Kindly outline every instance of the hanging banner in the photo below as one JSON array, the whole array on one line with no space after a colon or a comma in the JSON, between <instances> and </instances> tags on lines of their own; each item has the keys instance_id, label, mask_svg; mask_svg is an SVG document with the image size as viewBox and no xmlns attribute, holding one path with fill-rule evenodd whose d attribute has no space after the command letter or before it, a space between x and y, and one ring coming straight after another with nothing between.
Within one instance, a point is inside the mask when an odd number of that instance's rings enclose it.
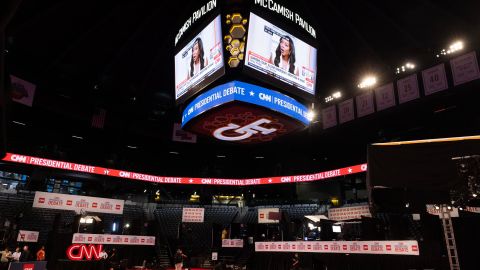
<instances>
[{"instance_id":1,"label":"hanging banner","mask_svg":"<svg viewBox=\"0 0 480 270\"><path fill-rule=\"evenodd\" d=\"M291 252L314 253L328 253L361 254L373 254L396 255L419 255L419 249L418 242L413 240L407 240L403 241L303 241L281 242L255 242L255 252Z\"/></svg>"},{"instance_id":2,"label":"hanging banner","mask_svg":"<svg viewBox=\"0 0 480 270\"><path fill-rule=\"evenodd\" d=\"M408 76L397 81L397 86L399 102L401 104L409 101L414 100L420 97L418 82L417 74L411 74L413 75Z\"/></svg>"},{"instance_id":3,"label":"hanging banner","mask_svg":"<svg viewBox=\"0 0 480 270\"><path fill-rule=\"evenodd\" d=\"M394 86L392 82L388 84L384 85L375 89L375 94L377 109L377 111L379 111L392 107L396 105L394 90Z\"/></svg>"},{"instance_id":4,"label":"hanging banner","mask_svg":"<svg viewBox=\"0 0 480 270\"><path fill-rule=\"evenodd\" d=\"M29 82L16 77L12 75L10 75L11 85L12 85L12 89L10 94L13 101L23 104L27 106L32 107L33 102L35 93L36 85Z\"/></svg>"},{"instance_id":5,"label":"hanging banner","mask_svg":"<svg viewBox=\"0 0 480 270\"><path fill-rule=\"evenodd\" d=\"M31 231L23 230L19 230L17 240L17 242L38 242L39 234L39 232L37 231Z\"/></svg>"},{"instance_id":6,"label":"hanging banner","mask_svg":"<svg viewBox=\"0 0 480 270\"><path fill-rule=\"evenodd\" d=\"M223 239L222 242L222 247L229 248L243 248L244 244L244 243L243 239Z\"/></svg>"},{"instance_id":7,"label":"hanging banner","mask_svg":"<svg viewBox=\"0 0 480 270\"><path fill-rule=\"evenodd\" d=\"M443 63L438 65L422 71L422 75L425 94L425 95L429 95L437 92L445 90L448 88L448 84L445 70L445 66Z\"/></svg>"},{"instance_id":8,"label":"hanging banner","mask_svg":"<svg viewBox=\"0 0 480 270\"><path fill-rule=\"evenodd\" d=\"M480 213L480 207L473 207L467 206L464 210L468 212L476 213Z\"/></svg>"},{"instance_id":9,"label":"hanging banner","mask_svg":"<svg viewBox=\"0 0 480 270\"><path fill-rule=\"evenodd\" d=\"M42 208L64 210L70 210L78 212L82 211L113 214L123 214L124 205L124 201L120 200L105 198L82 196L63 194L43 192L36 191L33 206L34 208Z\"/></svg>"},{"instance_id":10,"label":"hanging banner","mask_svg":"<svg viewBox=\"0 0 480 270\"><path fill-rule=\"evenodd\" d=\"M358 96L356 96L357 116L361 117L374 113L375 109L374 108L373 93L374 92L370 91Z\"/></svg>"},{"instance_id":11,"label":"hanging banner","mask_svg":"<svg viewBox=\"0 0 480 270\"><path fill-rule=\"evenodd\" d=\"M336 109L335 105L333 105L322 110L322 113L323 129L326 129L337 125L337 120Z\"/></svg>"},{"instance_id":12,"label":"hanging banner","mask_svg":"<svg viewBox=\"0 0 480 270\"><path fill-rule=\"evenodd\" d=\"M470 81L475 80L480 78L480 73L475 50L471 52L455 58L450 61L453 77L454 85L456 86Z\"/></svg>"},{"instance_id":13,"label":"hanging banner","mask_svg":"<svg viewBox=\"0 0 480 270\"><path fill-rule=\"evenodd\" d=\"M247 179L204 178L182 177L171 177L151 175L139 173L94 166L73 163L35 157L10 153L7 153L3 160L11 162L36 166L53 168L108 176L141 181L169 184L186 184L232 186L246 186L287 183L308 182L322 180L346 175L367 172L367 165L366 163L312 174L268 177Z\"/></svg>"},{"instance_id":14,"label":"hanging banner","mask_svg":"<svg viewBox=\"0 0 480 270\"><path fill-rule=\"evenodd\" d=\"M426 209L428 213L432 215L437 215L440 219L442 216L442 211L441 213L442 207L437 206L429 204L430 205L426 205ZM450 217L459 217L459 215L458 208L454 207L451 207L451 209L445 208L446 211L449 211L450 215Z\"/></svg>"},{"instance_id":15,"label":"hanging banner","mask_svg":"<svg viewBox=\"0 0 480 270\"><path fill-rule=\"evenodd\" d=\"M340 221L354 219L361 219L362 216L371 217L371 215L370 210L368 205L362 205L358 206L344 207L336 208L332 208L328 209L328 215L329 219L337 221Z\"/></svg>"},{"instance_id":16,"label":"hanging banner","mask_svg":"<svg viewBox=\"0 0 480 270\"><path fill-rule=\"evenodd\" d=\"M182 217L182 222L197 223L203 223L204 221L204 208L183 208Z\"/></svg>"},{"instance_id":17,"label":"hanging banner","mask_svg":"<svg viewBox=\"0 0 480 270\"><path fill-rule=\"evenodd\" d=\"M72 240L72 244L89 244L102 245L106 244L115 245L142 245L155 246L155 236L126 235L122 235L100 234L74 233Z\"/></svg>"},{"instance_id":18,"label":"hanging banner","mask_svg":"<svg viewBox=\"0 0 480 270\"><path fill-rule=\"evenodd\" d=\"M340 124L342 124L346 122L354 120L354 107L353 98L350 98L338 104L339 116L339 120Z\"/></svg>"}]
</instances>

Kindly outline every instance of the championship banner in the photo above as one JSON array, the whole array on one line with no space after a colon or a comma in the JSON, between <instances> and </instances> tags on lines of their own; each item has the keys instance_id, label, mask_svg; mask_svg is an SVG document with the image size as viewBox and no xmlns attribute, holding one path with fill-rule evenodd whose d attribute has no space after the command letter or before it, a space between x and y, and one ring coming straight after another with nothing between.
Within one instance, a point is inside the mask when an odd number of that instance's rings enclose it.
<instances>
[{"instance_id":1,"label":"championship banner","mask_svg":"<svg viewBox=\"0 0 480 270\"><path fill-rule=\"evenodd\" d=\"M368 205L362 205L360 206L345 207L337 208L332 208L328 209L328 215L329 219L339 221L354 219L361 219L362 216L371 217L371 215L370 210Z\"/></svg>"},{"instance_id":2,"label":"championship banner","mask_svg":"<svg viewBox=\"0 0 480 270\"><path fill-rule=\"evenodd\" d=\"M394 255L419 255L419 249L418 242L414 240L407 240L403 241L303 241L281 242L255 242L255 252L291 252L314 253L327 253L360 254L371 254Z\"/></svg>"},{"instance_id":3,"label":"championship banner","mask_svg":"<svg viewBox=\"0 0 480 270\"><path fill-rule=\"evenodd\" d=\"M440 219L442 216L442 212L441 214L442 207L438 207L438 209L433 205L429 204L431 205L426 205L427 214L428 213L432 215L437 215ZM450 217L459 217L459 215L458 208L454 207L450 207L452 208L446 210L450 212Z\"/></svg>"},{"instance_id":4,"label":"championship banner","mask_svg":"<svg viewBox=\"0 0 480 270\"><path fill-rule=\"evenodd\" d=\"M124 235L97 234L74 233L72 240L72 244L99 244L103 245L107 244L114 245L142 245L155 246L155 237L153 236Z\"/></svg>"},{"instance_id":5,"label":"championship banner","mask_svg":"<svg viewBox=\"0 0 480 270\"><path fill-rule=\"evenodd\" d=\"M222 242L222 247L229 248L243 248L244 244L244 243L243 239L223 239Z\"/></svg>"},{"instance_id":6,"label":"championship banner","mask_svg":"<svg viewBox=\"0 0 480 270\"><path fill-rule=\"evenodd\" d=\"M204 208L183 208L182 217L182 222L195 223L203 223L204 221Z\"/></svg>"},{"instance_id":7,"label":"championship banner","mask_svg":"<svg viewBox=\"0 0 480 270\"><path fill-rule=\"evenodd\" d=\"M113 214L123 214L124 205L124 201L120 200L105 198L82 196L62 194L55 193L41 192L36 191L33 206L35 208L42 208L63 210L82 211Z\"/></svg>"},{"instance_id":8,"label":"championship banner","mask_svg":"<svg viewBox=\"0 0 480 270\"><path fill-rule=\"evenodd\" d=\"M246 179L205 178L174 177L158 176L107 168L67 162L23 155L11 153L7 153L3 160L4 161L30 165L42 167L46 167L94 174L148 182L171 184L222 185L227 186L248 186L270 184L292 183L317 181L337 177L359 173L367 172L367 163L326 171L312 174L288 176L282 176Z\"/></svg>"},{"instance_id":9,"label":"championship banner","mask_svg":"<svg viewBox=\"0 0 480 270\"><path fill-rule=\"evenodd\" d=\"M23 230L19 230L18 236L17 238L17 242L38 242L39 234L39 232L37 231L31 231Z\"/></svg>"}]
</instances>

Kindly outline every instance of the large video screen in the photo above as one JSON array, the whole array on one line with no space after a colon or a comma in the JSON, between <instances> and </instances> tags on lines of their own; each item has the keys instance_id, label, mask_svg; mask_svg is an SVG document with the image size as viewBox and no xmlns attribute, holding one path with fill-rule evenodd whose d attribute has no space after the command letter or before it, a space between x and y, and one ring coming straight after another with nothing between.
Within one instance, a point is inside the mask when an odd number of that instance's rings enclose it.
<instances>
[{"instance_id":1,"label":"large video screen","mask_svg":"<svg viewBox=\"0 0 480 270\"><path fill-rule=\"evenodd\" d=\"M315 91L317 64L317 49L311 46L285 31L261 18L253 13L250 13L250 17L247 46L247 53L245 63L246 66L308 93L314 95Z\"/></svg>"},{"instance_id":2,"label":"large video screen","mask_svg":"<svg viewBox=\"0 0 480 270\"><path fill-rule=\"evenodd\" d=\"M175 55L175 96L176 100L185 99L194 94L224 74L224 62L222 46L221 19L219 15L211 22L195 37Z\"/></svg>"}]
</instances>

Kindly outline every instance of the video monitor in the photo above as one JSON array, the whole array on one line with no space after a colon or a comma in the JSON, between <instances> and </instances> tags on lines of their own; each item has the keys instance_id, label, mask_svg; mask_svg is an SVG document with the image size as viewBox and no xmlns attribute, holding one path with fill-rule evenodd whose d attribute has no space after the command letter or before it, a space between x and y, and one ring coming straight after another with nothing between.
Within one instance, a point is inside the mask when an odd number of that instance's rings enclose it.
<instances>
[{"instance_id":1,"label":"video monitor","mask_svg":"<svg viewBox=\"0 0 480 270\"><path fill-rule=\"evenodd\" d=\"M336 233L340 233L341 231L341 226L339 225L332 225L332 232Z\"/></svg>"},{"instance_id":2,"label":"video monitor","mask_svg":"<svg viewBox=\"0 0 480 270\"><path fill-rule=\"evenodd\" d=\"M300 93L307 93L313 96L315 93L317 62L317 49L309 45L288 32L267 21L253 13L250 13L248 36L246 51L245 65L247 73L251 69L264 75L263 79L281 88L285 87L296 90L301 90Z\"/></svg>"},{"instance_id":3,"label":"video monitor","mask_svg":"<svg viewBox=\"0 0 480 270\"><path fill-rule=\"evenodd\" d=\"M178 103L190 97L220 77L225 73L224 60L223 54L221 24L220 14L211 22L196 36L175 55L175 98Z\"/></svg>"}]
</instances>

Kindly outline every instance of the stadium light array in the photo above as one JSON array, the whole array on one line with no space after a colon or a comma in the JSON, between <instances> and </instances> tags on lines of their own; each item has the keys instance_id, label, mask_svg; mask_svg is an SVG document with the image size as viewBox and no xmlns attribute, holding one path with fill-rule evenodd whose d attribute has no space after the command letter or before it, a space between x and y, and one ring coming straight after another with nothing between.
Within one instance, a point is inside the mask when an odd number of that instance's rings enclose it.
<instances>
[{"instance_id":1,"label":"stadium light array","mask_svg":"<svg viewBox=\"0 0 480 270\"><path fill-rule=\"evenodd\" d=\"M367 76L362 79L362 80L358 85L359 88L364 89L362 88L367 88L373 86L377 83L377 78L374 76Z\"/></svg>"},{"instance_id":2,"label":"stadium light array","mask_svg":"<svg viewBox=\"0 0 480 270\"><path fill-rule=\"evenodd\" d=\"M442 49L440 53L436 55L437 58L441 56L439 55L446 55L454 53L458 51L463 50L464 46L464 42L462 41L455 41L447 48L449 49Z\"/></svg>"},{"instance_id":3,"label":"stadium light array","mask_svg":"<svg viewBox=\"0 0 480 270\"><path fill-rule=\"evenodd\" d=\"M337 91L332 94L332 95L325 97L325 102L327 103L333 101L334 99L338 99L341 98L342 95L340 91Z\"/></svg>"}]
</instances>

